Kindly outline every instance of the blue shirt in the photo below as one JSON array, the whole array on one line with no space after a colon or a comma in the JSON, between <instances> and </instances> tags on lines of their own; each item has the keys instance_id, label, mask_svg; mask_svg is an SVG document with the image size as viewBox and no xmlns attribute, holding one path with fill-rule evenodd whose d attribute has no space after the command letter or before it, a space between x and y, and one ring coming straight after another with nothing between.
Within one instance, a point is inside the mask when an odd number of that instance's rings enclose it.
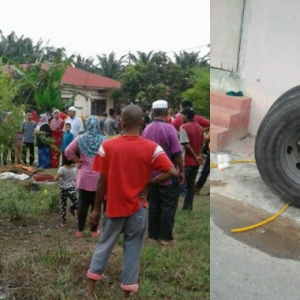
<instances>
[{"instance_id":1,"label":"blue shirt","mask_svg":"<svg viewBox=\"0 0 300 300\"><path fill-rule=\"evenodd\" d=\"M23 124L23 131L24 135L23 138L23 142L28 143L34 143L34 132L36 128L37 124L33 121L25 121Z\"/></svg>"},{"instance_id":2,"label":"blue shirt","mask_svg":"<svg viewBox=\"0 0 300 300\"><path fill-rule=\"evenodd\" d=\"M64 132L64 133L61 146L61 151L64 152L65 152L65 150L70 143L74 140L74 135L70 132Z\"/></svg>"}]
</instances>

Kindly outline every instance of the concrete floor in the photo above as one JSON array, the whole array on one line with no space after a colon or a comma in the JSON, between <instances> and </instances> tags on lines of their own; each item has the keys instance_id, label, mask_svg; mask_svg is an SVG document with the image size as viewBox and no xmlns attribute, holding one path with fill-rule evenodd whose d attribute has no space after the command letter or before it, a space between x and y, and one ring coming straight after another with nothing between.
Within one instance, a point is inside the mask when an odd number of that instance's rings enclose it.
<instances>
[{"instance_id":1,"label":"concrete floor","mask_svg":"<svg viewBox=\"0 0 300 300\"><path fill-rule=\"evenodd\" d=\"M300 294L298 289L300 273L300 212L298 208L290 207L279 217L270 223L256 229L241 233L231 233L230 229L248 226L264 220L276 213L285 205L264 183L261 178L255 164L235 164L221 172L218 168L211 170L210 178L211 200L211 300L252 299L275 300L283 299L296 300L300 299ZM232 159L254 159L254 144L255 140L252 136L233 144L222 152L230 155ZM211 153L211 161L217 163L217 158L216 154Z\"/></svg>"}]
</instances>

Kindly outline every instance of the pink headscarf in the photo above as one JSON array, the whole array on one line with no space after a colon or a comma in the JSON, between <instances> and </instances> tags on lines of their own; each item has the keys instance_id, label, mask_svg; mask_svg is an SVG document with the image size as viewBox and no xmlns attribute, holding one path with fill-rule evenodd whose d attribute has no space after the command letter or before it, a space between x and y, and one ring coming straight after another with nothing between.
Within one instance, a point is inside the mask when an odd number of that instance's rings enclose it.
<instances>
[{"instance_id":1,"label":"pink headscarf","mask_svg":"<svg viewBox=\"0 0 300 300\"><path fill-rule=\"evenodd\" d=\"M50 129L53 131L62 129L64 124L63 120L60 118L57 119L53 118L50 123ZM56 109L56 110L53 111L53 115L56 111L59 115L60 113L60 111Z\"/></svg>"}]
</instances>

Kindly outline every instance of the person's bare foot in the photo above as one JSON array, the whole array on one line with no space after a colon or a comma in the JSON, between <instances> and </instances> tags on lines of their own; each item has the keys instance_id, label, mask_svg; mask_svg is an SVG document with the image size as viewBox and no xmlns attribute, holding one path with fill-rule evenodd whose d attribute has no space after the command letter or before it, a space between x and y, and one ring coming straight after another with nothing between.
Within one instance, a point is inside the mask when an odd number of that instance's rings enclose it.
<instances>
[{"instance_id":1,"label":"person's bare foot","mask_svg":"<svg viewBox=\"0 0 300 300\"><path fill-rule=\"evenodd\" d=\"M160 244L163 246L168 246L172 244L172 241L168 240L160 240Z\"/></svg>"},{"instance_id":2,"label":"person's bare foot","mask_svg":"<svg viewBox=\"0 0 300 300\"><path fill-rule=\"evenodd\" d=\"M87 281L87 289L85 293L85 297L84 299L88 300L93 298L94 293L95 285L96 282L93 280L89 278Z\"/></svg>"}]
</instances>

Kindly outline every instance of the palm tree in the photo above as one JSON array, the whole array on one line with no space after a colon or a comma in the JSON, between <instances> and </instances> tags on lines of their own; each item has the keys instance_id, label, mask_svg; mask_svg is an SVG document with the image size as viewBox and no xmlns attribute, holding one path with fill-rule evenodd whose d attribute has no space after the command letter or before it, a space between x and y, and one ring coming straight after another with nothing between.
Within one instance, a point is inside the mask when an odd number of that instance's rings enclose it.
<instances>
[{"instance_id":1,"label":"palm tree","mask_svg":"<svg viewBox=\"0 0 300 300\"><path fill-rule=\"evenodd\" d=\"M54 62L57 58L59 55L61 58L62 59L66 59L66 57L65 48L56 48L52 46L47 46L43 48L42 49L43 55L42 53L41 61L43 61Z\"/></svg>"},{"instance_id":2,"label":"palm tree","mask_svg":"<svg viewBox=\"0 0 300 300\"><path fill-rule=\"evenodd\" d=\"M206 67L206 68L208 67L209 69L210 57L210 52L207 53L207 54L200 58L200 62L199 63L201 67Z\"/></svg>"},{"instance_id":3,"label":"palm tree","mask_svg":"<svg viewBox=\"0 0 300 300\"><path fill-rule=\"evenodd\" d=\"M94 58L91 57L87 58L82 57L80 54L77 54L74 59L72 65L77 68L90 72L94 72L95 73L97 72L97 68L96 67L93 63L94 63Z\"/></svg>"},{"instance_id":4,"label":"palm tree","mask_svg":"<svg viewBox=\"0 0 300 300\"><path fill-rule=\"evenodd\" d=\"M19 63L32 63L36 60L37 56L36 49L33 42L30 38L24 38L24 36L19 37L12 31L6 38L1 31L0 34L0 56L5 57L5 61L9 60L13 60Z\"/></svg>"},{"instance_id":5,"label":"palm tree","mask_svg":"<svg viewBox=\"0 0 300 300\"><path fill-rule=\"evenodd\" d=\"M208 63L210 59L210 52L209 52L202 57L200 57L200 51L196 52L190 52L182 51L178 54L174 53L175 61L181 68L185 69L197 67L207 67ZM208 47L210 46L209 44Z\"/></svg>"},{"instance_id":6,"label":"palm tree","mask_svg":"<svg viewBox=\"0 0 300 300\"><path fill-rule=\"evenodd\" d=\"M116 59L115 53L111 52L108 57L106 54L102 54L101 56L97 55L97 58L99 62L97 66L99 66L100 74L109 78L115 79L119 79L118 78L124 66L124 61L125 55L121 56L120 59Z\"/></svg>"},{"instance_id":7,"label":"palm tree","mask_svg":"<svg viewBox=\"0 0 300 300\"><path fill-rule=\"evenodd\" d=\"M192 68L200 65L201 58L199 56L200 51L196 52L192 52L180 51L180 53L178 54L174 53L175 60L176 64L180 65L183 69Z\"/></svg>"},{"instance_id":8,"label":"palm tree","mask_svg":"<svg viewBox=\"0 0 300 300\"><path fill-rule=\"evenodd\" d=\"M130 65L132 61L134 64L138 62L143 63L141 64L146 64L151 60L153 52L153 50L148 53L148 54L144 52L138 51L137 52L137 56L133 55L135 54L129 53L128 55L129 61L129 63Z\"/></svg>"},{"instance_id":9,"label":"palm tree","mask_svg":"<svg viewBox=\"0 0 300 300\"><path fill-rule=\"evenodd\" d=\"M35 45L32 40L23 36L19 37L12 31L6 38L0 30L0 57L4 57L4 62L11 61L18 63L25 64L23 63L29 64L44 61L54 61L59 53L64 59L66 57L64 48L58 48L47 46L43 46L43 41L41 38Z\"/></svg>"}]
</instances>

